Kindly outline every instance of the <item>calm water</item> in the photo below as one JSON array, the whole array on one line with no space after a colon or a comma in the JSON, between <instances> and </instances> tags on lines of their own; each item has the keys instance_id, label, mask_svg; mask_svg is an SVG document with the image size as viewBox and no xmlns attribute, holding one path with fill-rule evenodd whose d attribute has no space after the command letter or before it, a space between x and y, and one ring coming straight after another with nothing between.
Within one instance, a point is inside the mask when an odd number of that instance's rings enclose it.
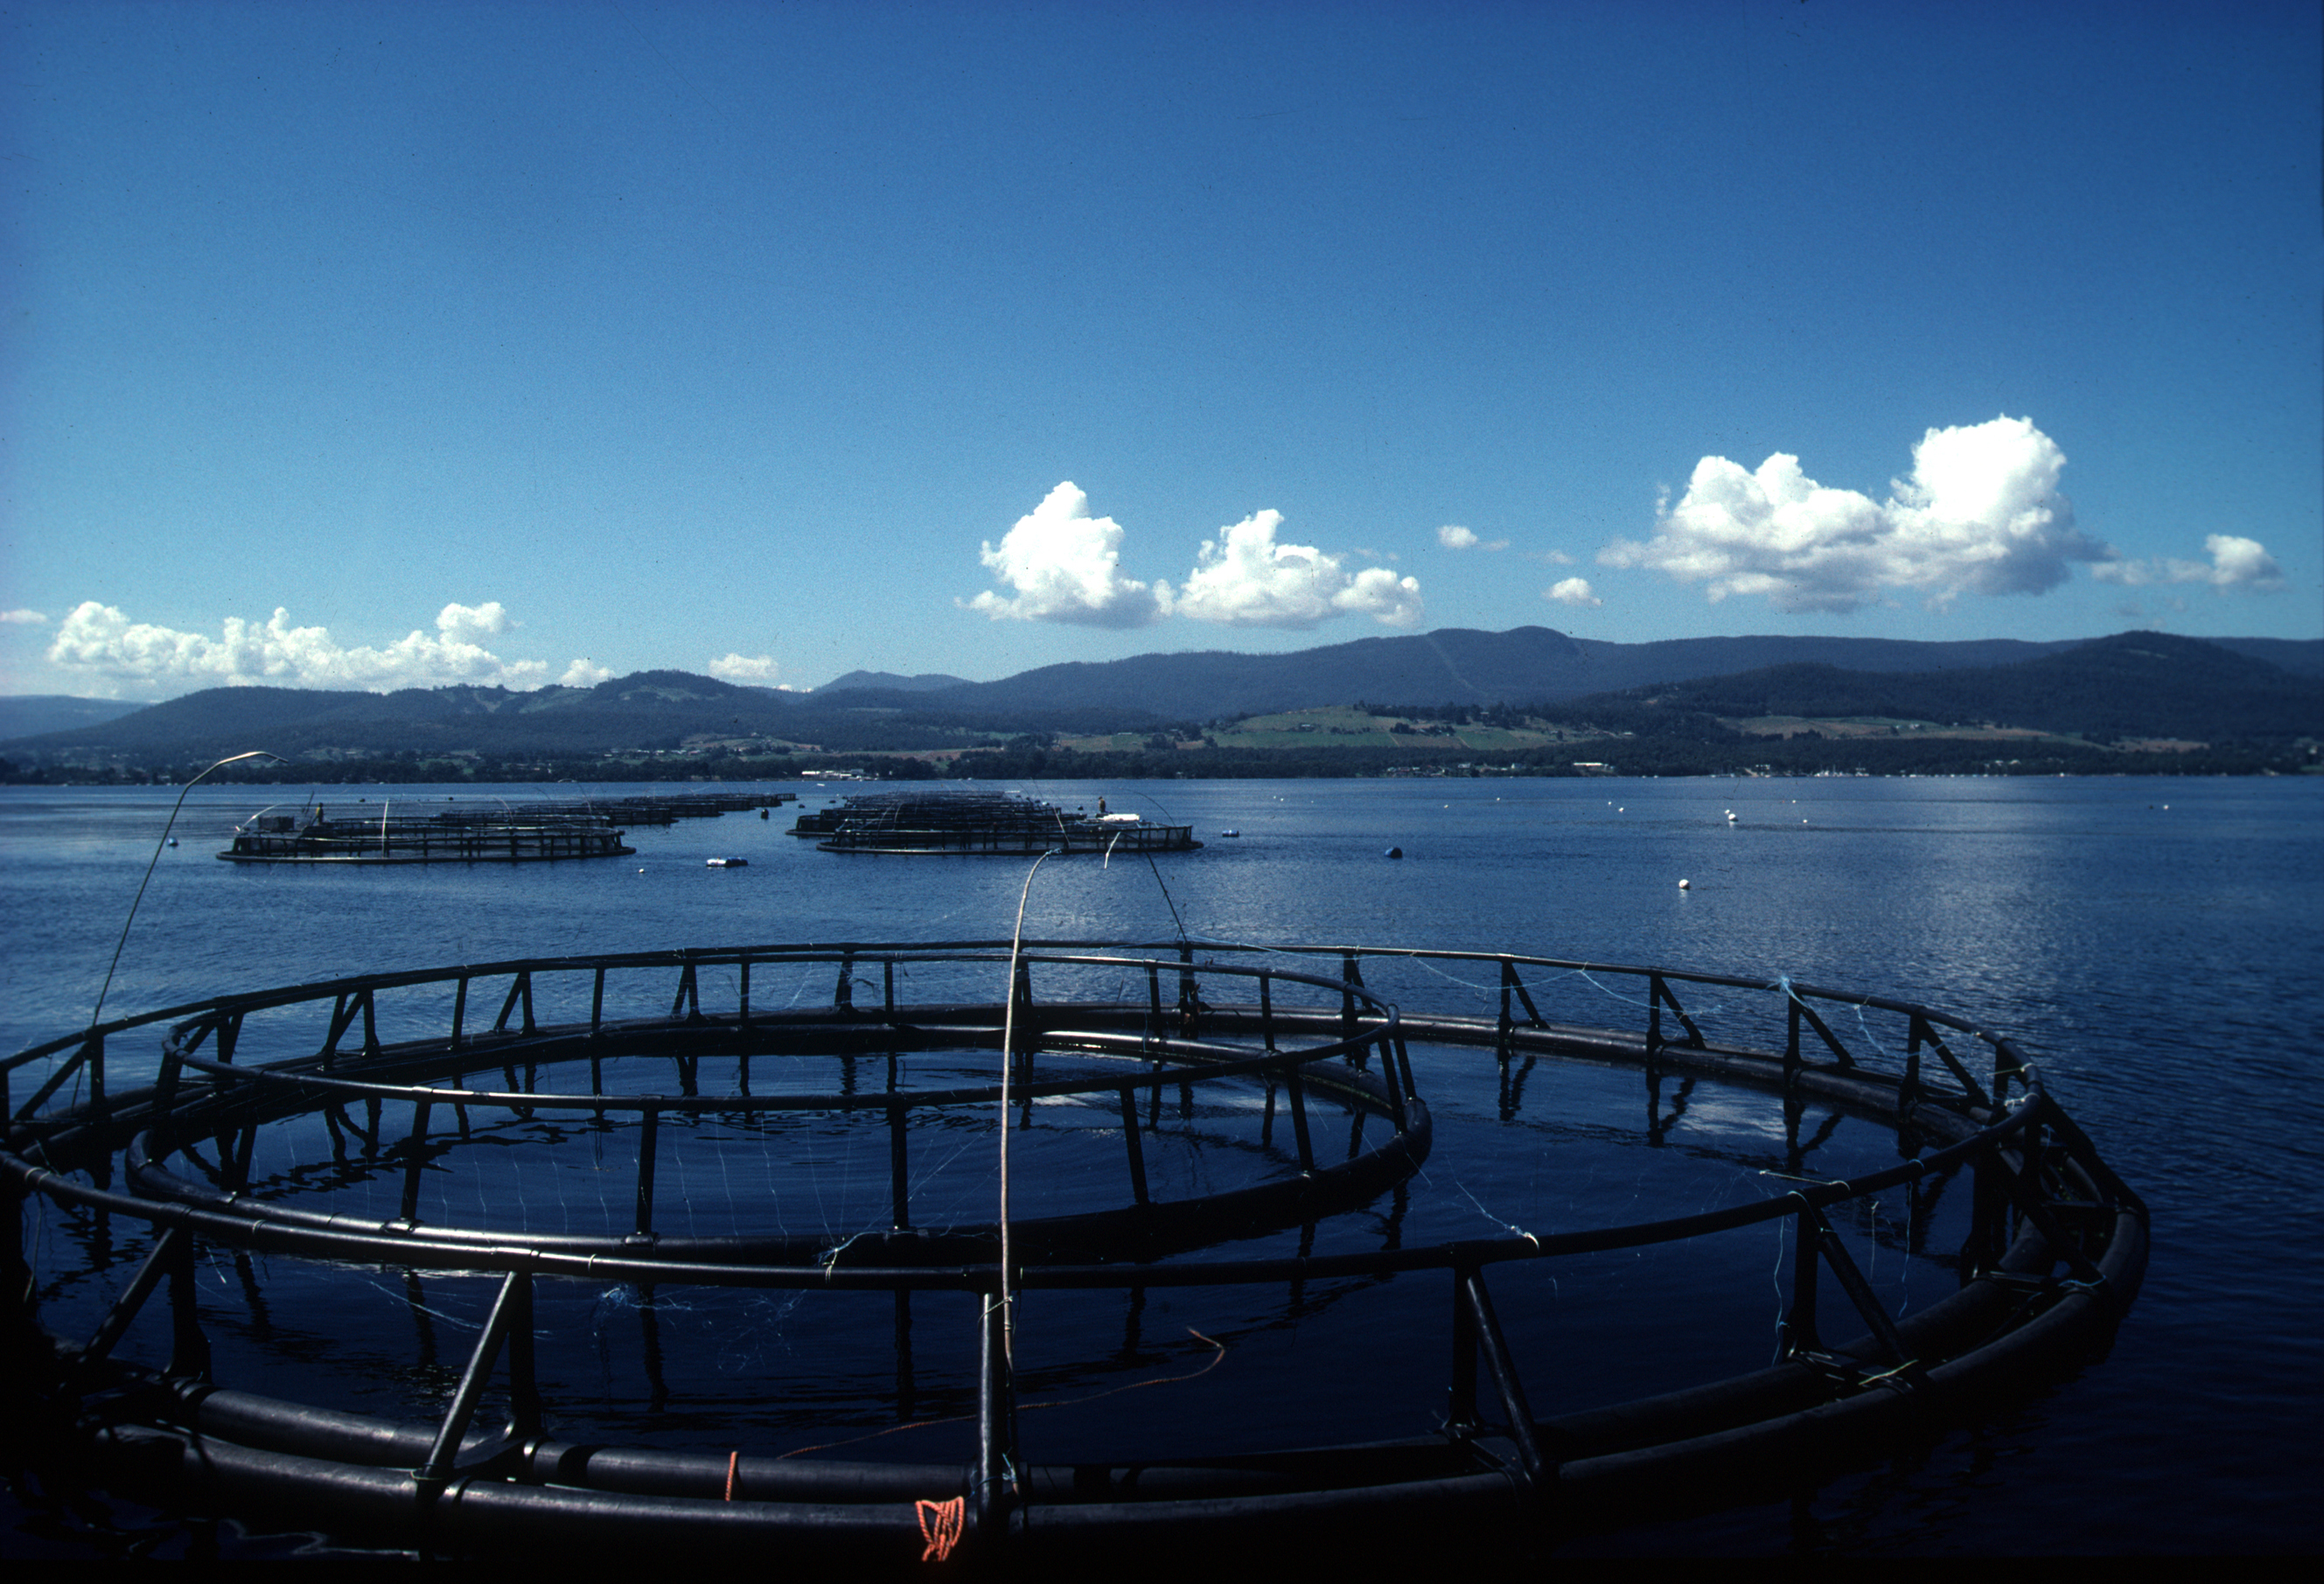
<instances>
[{"instance_id":1,"label":"calm water","mask_svg":"<svg viewBox=\"0 0 2324 1584\"><path fill-rule=\"evenodd\" d=\"M2324 781L1397 781L1026 785L1032 795L1191 819L1210 846L1157 865L1051 861L1034 884L1028 935L1117 937L1326 941L1487 949L1775 976L1921 999L2012 1034L2154 1213L2153 1264L2139 1304L2107 1360L1995 1422L1779 1508L1756 1508L1593 1543L1591 1551L1836 1549L1853 1552L2315 1550L2319 1399L2324 1396L2314 1137L2301 1102L2324 1011ZM543 954L751 943L1004 937L1025 873L1018 862L826 855L784 834L789 811L632 833L634 860L557 866L340 872L229 866L210 859L228 822L256 806L248 791L198 788L139 912L106 1005L113 1013L346 973ZM0 1049L14 1050L83 1025L173 793L0 790ZM0 1552L43 1550L25 1519ZM395 813L444 795L393 789ZM747 870L706 870L710 854L747 856Z\"/></svg>"}]
</instances>

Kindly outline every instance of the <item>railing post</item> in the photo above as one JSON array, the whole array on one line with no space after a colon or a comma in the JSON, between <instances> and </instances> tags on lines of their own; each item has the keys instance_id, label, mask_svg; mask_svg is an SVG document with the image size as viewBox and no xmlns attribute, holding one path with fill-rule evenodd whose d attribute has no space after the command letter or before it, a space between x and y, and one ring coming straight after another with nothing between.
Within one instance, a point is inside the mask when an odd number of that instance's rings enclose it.
<instances>
[{"instance_id":1,"label":"railing post","mask_svg":"<svg viewBox=\"0 0 2324 1584\"><path fill-rule=\"evenodd\" d=\"M891 1195L891 1225L895 1230L910 1229L907 1137L907 1103L891 1098L886 1108L890 1137ZM892 1091L893 1060L890 1056L890 1087Z\"/></svg>"},{"instance_id":2,"label":"railing post","mask_svg":"<svg viewBox=\"0 0 2324 1584\"><path fill-rule=\"evenodd\" d=\"M1801 1211L1803 1241L1810 1238L1862 1318L1890 1364L1905 1367L1905 1379L1914 1378L1919 1373L1908 1358L1902 1335L1878 1302L1858 1267L1826 1217L1819 1210L1810 1206Z\"/></svg>"},{"instance_id":3,"label":"railing post","mask_svg":"<svg viewBox=\"0 0 2324 1584\"><path fill-rule=\"evenodd\" d=\"M1408 1129L1406 1071L1398 1059L1402 1042L1383 1032L1379 1041L1381 1072L1390 1103L1391 1119L1396 1130L1400 1136Z\"/></svg>"},{"instance_id":4,"label":"railing post","mask_svg":"<svg viewBox=\"0 0 2324 1584\"><path fill-rule=\"evenodd\" d=\"M84 1365L98 1363L107 1357L124 1333L162 1275L171 1273L190 1240L190 1234L179 1225L167 1226L126 1288L105 1315L90 1340L80 1349L80 1360Z\"/></svg>"},{"instance_id":5,"label":"railing post","mask_svg":"<svg viewBox=\"0 0 2324 1584\"><path fill-rule=\"evenodd\" d=\"M1452 1353L1451 1386L1445 1430L1458 1440L1472 1436L1477 1429L1477 1343L1475 1318L1470 1303L1466 1284L1478 1267L1465 1264L1453 1266L1452 1331Z\"/></svg>"},{"instance_id":6,"label":"railing post","mask_svg":"<svg viewBox=\"0 0 2324 1584\"><path fill-rule=\"evenodd\" d=\"M399 1219L407 1224L417 1223L416 1211L422 1171L426 1162L425 1140L432 1103L430 1099L420 1099L414 1101L412 1131L407 1143L407 1164Z\"/></svg>"},{"instance_id":7,"label":"railing post","mask_svg":"<svg viewBox=\"0 0 2324 1584\"><path fill-rule=\"evenodd\" d=\"M190 1234L180 1241L170 1264L172 1337L171 1352L164 1374L173 1378L208 1381L210 1371L210 1347L199 1325L193 1240Z\"/></svg>"},{"instance_id":8,"label":"railing post","mask_svg":"<svg viewBox=\"0 0 2324 1584\"><path fill-rule=\"evenodd\" d=\"M235 1134L235 1151L230 1162L224 1161L226 1183L230 1192L240 1193L248 1187L257 1128L254 1123ZM373 1117L374 1128L370 1142L376 1147L376 1114L374 1110ZM375 1108L378 1103L374 1098L370 1103Z\"/></svg>"},{"instance_id":9,"label":"railing post","mask_svg":"<svg viewBox=\"0 0 2324 1584\"><path fill-rule=\"evenodd\" d=\"M415 1481L431 1497L449 1482L458 1451L503 1341L509 1343L512 1414L512 1433L521 1441L538 1433L541 1413L532 1370L530 1274L519 1268L508 1274L425 1462L414 1473Z\"/></svg>"},{"instance_id":10,"label":"railing post","mask_svg":"<svg viewBox=\"0 0 2324 1584\"><path fill-rule=\"evenodd\" d=\"M1821 1350L1821 1345L1816 1317L1818 1253L1816 1235L1808 1220L1811 1209L1804 1199L1799 1199L1800 1209L1793 1214L1794 1237L1793 1295L1780 1323L1786 1358Z\"/></svg>"},{"instance_id":11,"label":"railing post","mask_svg":"<svg viewBox=\"0 0 2324 1584\"><path fill-rule=\"evenodd\" d=\"M530 997L530 976L528 971L519 969L492 1027L494 1033L506 1032L510 1015L522 1006L524 1018L520 1032L525 1034L532 1033Z\"/></svg>"},{"instance_id":12,"label":"railing post","mask_svg":"<svg viewBox=\"0 0 2324 1584\"><path fill-rule=\"evenodd\" d=\"M174 1149L176 1132L173 1114L185 1054L175 1040L165 1043L158 1075L152 1112L154 1119L150 1132L152 1154L157 1162ZM0 1116L5 1116L5 1096L0 1096Z\"/></svg>"},{"instance_id":13,"label":"railing post","mask_svg":"<svg viewBox=\"0 0 2324 1584\"><path fill-rule=\"evenodd\" d=\"M1014 1003L1012 1019L1016 1043L1014 1049L1008 1054L1010 1058L1021 1062L1031 1054L1036 1042L1031 1024L1033 996L1029 975L1029 964L1020 955L1012 976L1010 995Z\"/></svg>"},{"instance_id":14,"label":"railing post","mask_svg":"<svg viewBox=\"0 0 2324 1584\"><path fill-rule=\"evenodd\" d=\"M649 1102L642 1114L634 1238L650 1241L653 1235L651 1231L659 1109L656 1103L664 1097L655 1095L647 1097Z\"/></svg>"},{"instance_id":15,"label":"railing post","mask_svg":"<svg viewBox=\"0 0 2324 1584\"><path fill-rule=\"evenodd\" d=\"M1534 1503L1545 1506L1553 1497L1559 1472L1542 1452L1531 1409L1491 1303L1480 1267L1471 1266L1461 1277L1459 1285L1472 1312L1474 1344L1495 1384L1517 1449L1524 1484Z\"/></svg>"},{"instance_id":16,"label":"railing post","mask_svg":"<svg viewBox=\"0 0 2324 1584\"><path fill-rule=\"evenodd\" d=\"M533 1330L533 1282L529 1271L511 1272L512 1314L507 1335L509 1382L512 1416L508 1433L520 1444L538 1438L543 1427L543 1410L537 1382Z\"/></svg>"},{"instance_id":17,"label":"railing post","mask_svg":"<svg viewBox=\"0 0 2324 1584\"><path fill-rule=\"evenodd\" d=\"M1314 1169L1314 1162L1304 1097L1304 1085L1299 1069L1296 1064L1286 1070L1286 1089L1289 1102L1300 1168L1303 1175L1312 1174Z\"/></svg>"},{"instance_id":18,"label":"railing post","mask_svg":"<svg viewBox=\"0 0 2324 1584\"><path fill-rule=\"evenodd\" d=\"M2007 1166L1991 1148L1978 1152L1972 1160L1970 1225L1961 1250L1960 1267L1963 1285L1986 1273L2006 1241L2006 1231L2001 1224L2008 1197L1999 1179L2006 1174Z\"/></svg>"},{"instance_id":19,"label":"railing post","mask_svg":"<svg viewBox=\"0 0 2324 1584\"><path fill-rule=\"evenodd\" d=\"M1120 1110L1126 1140L1130 1171L1135 1202L1141 1206L1149 1202L1148 1188L1135 1101L1135 1085L1123 1085L1119 1091Z\"/></svg>"}]
</instances>

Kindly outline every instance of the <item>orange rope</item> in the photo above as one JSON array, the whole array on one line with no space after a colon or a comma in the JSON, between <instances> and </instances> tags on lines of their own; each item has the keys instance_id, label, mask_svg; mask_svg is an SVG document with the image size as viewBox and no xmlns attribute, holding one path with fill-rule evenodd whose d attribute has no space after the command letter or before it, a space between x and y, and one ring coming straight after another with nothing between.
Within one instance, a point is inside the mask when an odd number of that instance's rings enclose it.
<instances>
[{"instance_id":1,"label":"orange rope","mask_svg":"<svg viewBox=\"0 0 2324 1584\"><path fill-rule=\"evenodd\" d=\"M922 1561L945 1560L960 1539L964 1524L964 1497L955 1497L943 1503L920 1498L915 1505L920 1529L926 1543Z\"/></svg>"}]
</instances>

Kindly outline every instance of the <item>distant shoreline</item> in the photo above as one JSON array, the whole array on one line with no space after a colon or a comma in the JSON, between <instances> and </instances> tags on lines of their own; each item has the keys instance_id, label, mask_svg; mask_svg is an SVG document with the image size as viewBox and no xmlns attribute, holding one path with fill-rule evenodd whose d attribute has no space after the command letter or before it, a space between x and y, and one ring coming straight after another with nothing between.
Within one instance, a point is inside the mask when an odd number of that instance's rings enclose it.
<instances>
[{"instance_id":1,"label":"distant shoreline","mask_svg":"<svg viewBox=\"0 0 2324 1584\"><path fill-rule=\"evenodd\" d=\"M1159 780L1449 778L1735 778L1994 777L2299 776L2324 774L2318 744L2144 751L2050 741L2020 745L1978 739L1861 740L1795 737L1715 744L1617 739L1569 742L1517 756L1424 755L1375 749L1232 750L1185 746L1175 751L1087 752L1039 749L970 751L953 755L866 752L727 759L714 765L686 759L625 760L344 760L219 771L210 782L284 786L597 784L613 782L849 784L860 781ZM197 764L151 768L52 767L0 769L0 785L27 787L178 785L203 768Z\"/></svg>"}]
</instances>

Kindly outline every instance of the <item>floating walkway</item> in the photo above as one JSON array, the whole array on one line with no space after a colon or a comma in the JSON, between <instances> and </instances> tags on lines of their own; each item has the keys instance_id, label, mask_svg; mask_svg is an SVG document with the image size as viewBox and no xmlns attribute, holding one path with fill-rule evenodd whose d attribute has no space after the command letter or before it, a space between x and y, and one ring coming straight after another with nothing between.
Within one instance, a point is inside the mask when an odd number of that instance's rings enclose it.
<instances>
[{"instance_id":1,"label":"floating walkway","mask_svg":"<svg viewBox=\"0 0 2324 1584\"><path fill-rule=\"evenodd\" d=\"M1010 794L922 791L858 796L820 811L802 814L790 833L800 837L820 837L818 850L846 852L946 853L1032 856L1047 852L1120 854L1190 851L1200 848L1191 826L1150 822L1135 814L1106 814L1093 815Z\"/></svg>"},{"instance_id":2,"label":"floating walkway","mask_svg":"<svg viewBox=\"0 0 2324 1584\"><path fill-rule=\"evenodd\" d=\"M2147 1256L2147 1213L2007 1039L1924 1006L1775 981L1489 953L1330 947L981 942L728 948L512 961L220 996L63 1036L0 1063L12 1101L0 1169L0 1330L12 1424L108 1490L182 1512L290 1523L432 1555L669 1559L1074 1570L1296 1554L1314 1564L1462 1554L1524 1560L1581 1531L1774 1495L2001 1405L2093 1358L2135 1297ZM1653 1148L1628 1150L1603 1209L1532 1231L1495 1219L1496 1182L1561 1170L1591 1147L1581 1096L1634 1088ZM1484 1155L1448 1155L1449 1097L1482 1090ZM1718 1191L1681 1184L1649 1220L1648 1184L1711 1159ZM1434 1178L1470 1195L1435 1220L1411 1208ZM1907 1265L1942 1291L1898 1288Z\"/></svg>"}]
</instances>

